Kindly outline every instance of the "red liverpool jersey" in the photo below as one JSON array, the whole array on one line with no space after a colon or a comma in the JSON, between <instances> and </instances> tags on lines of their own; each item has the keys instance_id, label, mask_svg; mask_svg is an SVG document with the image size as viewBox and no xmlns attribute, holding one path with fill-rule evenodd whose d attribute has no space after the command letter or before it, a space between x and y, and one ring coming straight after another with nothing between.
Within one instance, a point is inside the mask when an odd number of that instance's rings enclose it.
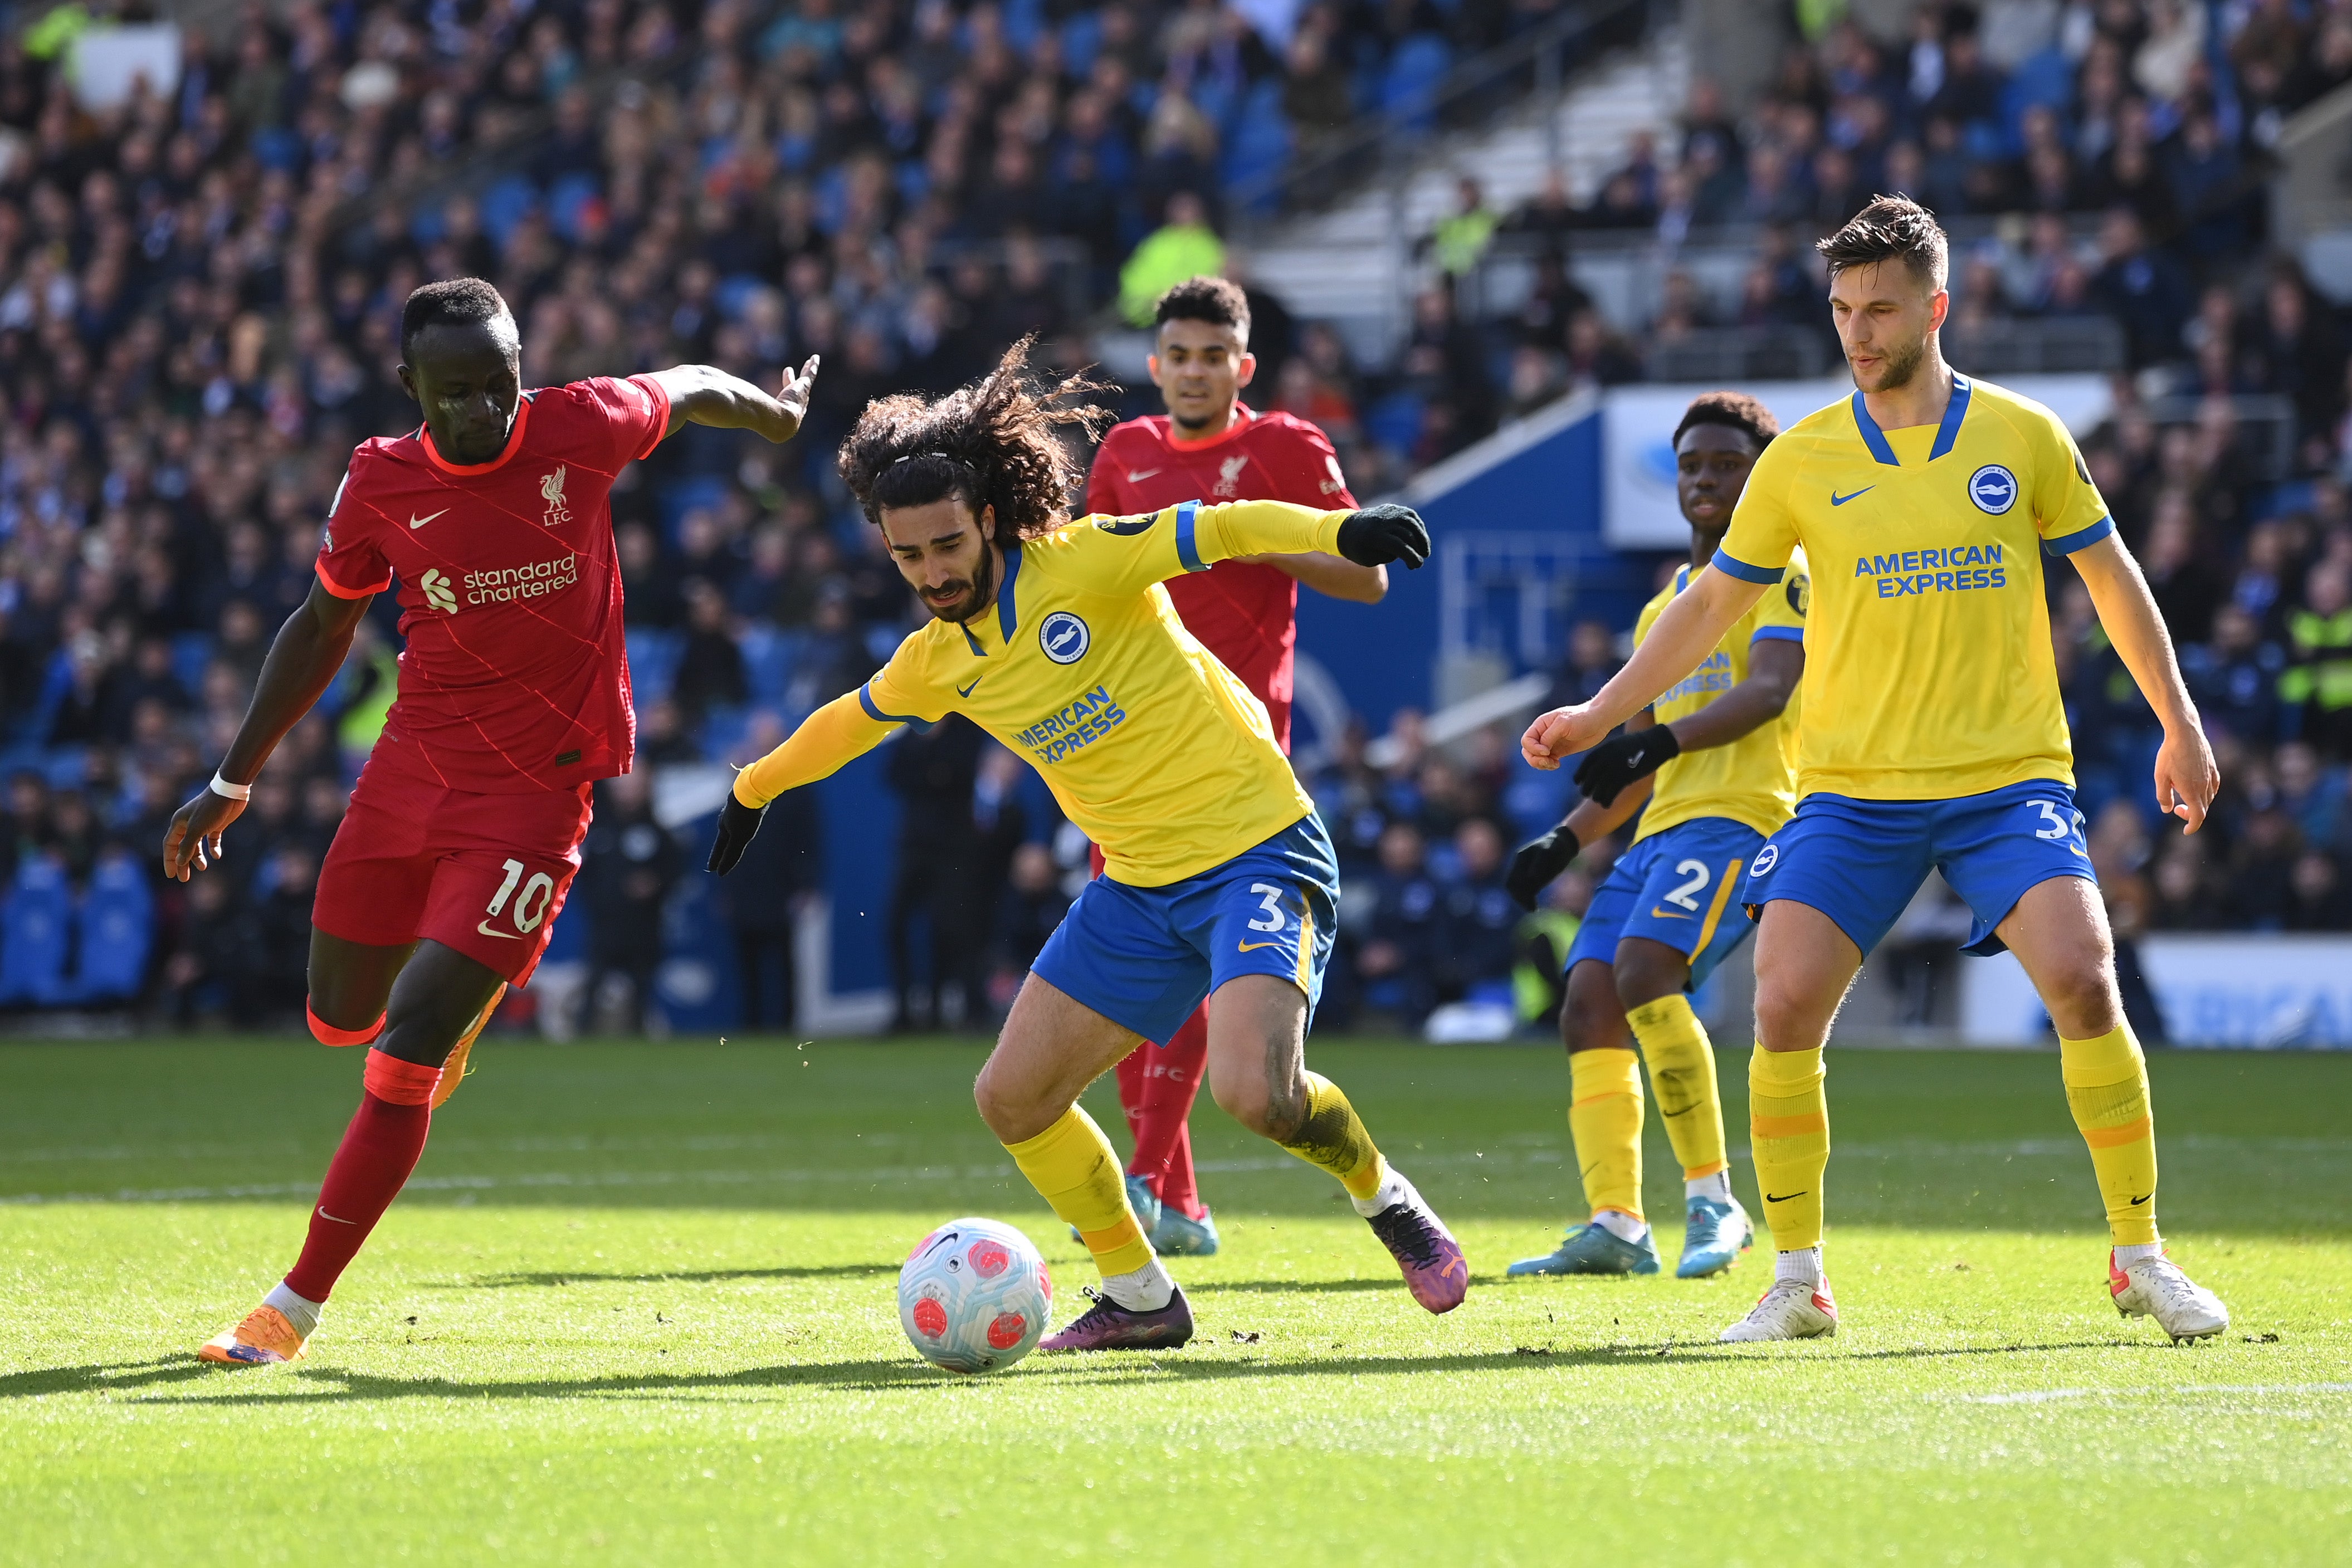
<instances>
[{"instance_id":1,"label":"red liverpool jersey","mask_svg":"<svg viewBox=\"0 0 2352 1568\"><path fill-rule=\"evenodd\" d=\"M650 376L623 380L602 378L525 392L505 450L488 464L452 465L436 452L428 430L362 443L355 451L331 512L316 568L328 591L349 599L383 591L397 574L404 639L396 700L370 761L460 790L493 794L562 789L630 771L635 727L623 628L623 588L614 549L607 492L623 465L649 453L667 431L668 395Z\"/></svg>"},{"instance_id":2,"label":"red liverpool jersey","mask_svg":"<svg viewBox=\"0 0 2352 1568\"><path fill-rule=\"evenodd\" d=\"M1137 515L1190 501L1278 500L1328 510L1356 507L1329 441L1316 425L1284 413L1258 414L1238 404L1234 423L1221 434L1198 443L1181 440L1165 414L1123 422L1104 436L1088 478L1087 507L1092 513ZM1297 580L1272 565L1229 559L1164 584L1186 628L1260 698L1286 752L1289 743L1297 590Z\"/></svg>"}]
</instances>

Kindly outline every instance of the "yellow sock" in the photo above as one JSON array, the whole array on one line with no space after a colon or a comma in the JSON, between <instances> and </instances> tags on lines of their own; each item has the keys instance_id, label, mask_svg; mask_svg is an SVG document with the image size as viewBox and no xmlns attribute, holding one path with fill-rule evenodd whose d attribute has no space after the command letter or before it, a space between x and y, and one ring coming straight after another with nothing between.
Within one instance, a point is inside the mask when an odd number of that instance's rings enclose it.
<instances>
[{"instance_id":1,"label":"yellow sock","mask_svg":"<svg viewBox=\"0 0 2352 1568\"><path fill-rule=\"evenodd\" d=\"M1064 1221L1077 1229L1102 1275L1124 1275L1149 1265L1155 1256L1127 1201L1122 1166L1101 1130L1082 1108L1073 1105L1058 1122L1035 1137L1006 1146L1020 1169Z\"/></svg>"},{"instance_id":2,"label":"yellow sock","mask_svg":"<svg viewBox=\"0 0 2352 1568\"><path fill-rule=\"evenodd\" d=\"M1688 1181L1714 1175L1727 1168L1726 1145L1717 1073L1710 1041L1686 995L1677 992L1638 1007L1626 1015L1644 1058L1665 1131Z\"/></svg>"},{"instance_id":3,"label":"yellow sock","mask_svg":"<svg viewBox=\"0 0 2352 1568\"><path fill-rule=\"evenodd\" d=\"M2148 1084L2142 1051L2126 1024L2091 1040L2060 1040L2062 1071L2070 1108L2088 1146L2115 1245L2154 1245L2159 1239L2152 1205L2158 1176Z\"/></svg>"},{"instance_id":4,"label":"yellow sock","mask_svg":"<svg viewBox=\"0 0 2352 1568\"><path fill-rule=\"evenodd\" d=\"M1613 1209L1641 1218L1643 1093L1637 1052L1623 1049L1591 1049L1570 1052L1571 1094L1569 1122L1587 1201L1591 1210Z\"/></svg>"},{"instance_id":5,"label":"yellow sock","mask_svg":"<svg viewBox=\"0 0 2352 1568\"><path fill-rule=\"evenodd\" d=\"M1311 1071L1305 1073L1308 1092L1308 1113L1297 1137L1281 1145L1293 1155L1337 1176L1352 1198L1368 1201L1378 1193L1386 1176L1385 1161L1343 1092L1328 1081Z\"/></svg>"},{"instance_id":6,"label":"yellow sock","mask_svg":"<svg viewBox=\"0 0 2352 1568\"><path fill-rule=\"evenodd\" d=\"M1752 1053L1749 1071L1751 1147L1767 1219L1778 1250L1793 1252L1820 1246L1823 1236L1823 1177L1830 1146L1823 1082L1825 1071L1822 1051L1769 1052L1759 1044Z\"/></svg>"}]
</instances>

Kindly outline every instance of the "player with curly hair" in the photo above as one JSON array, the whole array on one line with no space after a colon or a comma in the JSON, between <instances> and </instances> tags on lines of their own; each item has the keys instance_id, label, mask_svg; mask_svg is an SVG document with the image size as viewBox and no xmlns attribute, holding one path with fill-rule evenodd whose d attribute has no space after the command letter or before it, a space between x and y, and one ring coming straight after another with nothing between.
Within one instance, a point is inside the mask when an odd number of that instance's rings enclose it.
<instances>
[{"instance_id":1,"label":"player with curly hair","mask_svg":"<svg viewBox=\"0 0 2352 1568\"><path fill-rule=\"evenodd\" d=\"M1808 586L1800 559L1780 591L1763 597L1723 638L1697 671L1586 756L1574 779L1585 797L1557 828L1517 851L1506 880L1525 907L1589 845L1642 811L1634 840L1603 880L1565 958L1566 993L1559 1021L1572 1074L1569 1124L1591 1214L1552 1253L1512 1263L1510 1275L1655 1273L1661 1259L1641 1205L1643 1100L1637 1043L1685 1177L1685 1229L1677 1276L1698 1279L1727 1270L1753 1240L1748 1216L1732 1194L1712 1045L1688 996L1747 936L1750 924L1728 904L1748 861L1794 809L1794 695L1804 666L1803 624ZM1774 416L1751 396L1719 391L1694 399L1675 433L1677 500L1691 530L1690 559L1644 608L1635 628L1636 645L1717 549L1751 468L1780 430Z\"/></svg>"},{"instance_id":2,"label":"player with curly hair","mask_svg":"<svg viewBox=\"0 0 2352 1568\"><path fill-rule=\"evenodd\" d=\"M739 861L768 801L833 772L907 725L961 712L1034 765L1067 814L1102 850L1107 861L1039 955L974 1089L981 1114L1040 1194L1079 1234L1103 1276L1094 1304L1043 1345L1045 1350L1172 1347L1192 1336L1192 1312L1137 1221L1112 1145L1076 1102L1082 1091L1145 1040L1164 1041L1213 994L1207 1072L1213 1097L1242 1124L1338 1177L1428 1311L1458 1306L1469 1281L1460 1246L1409 1181L1385 1161L1341 1091L1304 1066L1304 1040L1331 947L1338 888L1332 843L1275 739L1265 706L1184 630L1161 583L1234 557L1327 551L1363 565L1423 564L1429 538L1417 515L1402 507L1323 511L1276 502L1185 503L1142 515L1068 517L1078 469L1058 434L1099 419L1072 399L1094 387L1076 378L1045 387L1029 373L1024 340L982 382L933 401L906 393L871 402L839 451L839 471L934 621L910 635L871 681L814 713L783 744L738 775L709 865L722 876Z\"/></svg>"}]
</instances>

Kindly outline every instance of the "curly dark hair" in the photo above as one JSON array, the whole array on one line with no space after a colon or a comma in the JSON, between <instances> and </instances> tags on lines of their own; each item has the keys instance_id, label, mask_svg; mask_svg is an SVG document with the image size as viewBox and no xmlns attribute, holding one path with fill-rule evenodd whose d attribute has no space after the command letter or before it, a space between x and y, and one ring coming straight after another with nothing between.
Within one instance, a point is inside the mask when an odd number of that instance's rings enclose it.
<instances>
[{"instance_id":1,"label":"curly dark hair","mask_svg":"<svg viewBox=\"0 0 2352 1568\"><path fill-rule=\"evenodd\" d=\"M1693 399L1674 434L1673 441L1677 447L1684 434L1695 425L1716 424L1736 429L1748 434L1760 452L1780 431L1776 417L1758 399L1733 390L1705 392Z\"/></svg>"},{"instance_id":2,"label":"curly dark hair","mask_svg":"<svg viewBox=\"0 0 2352 1568\"><path fill-rule=\"evenodd\" d=\"M1077 427L1092 436L1113 417L1107 411L1075 401L1087 394L1112 390L1080 374L1048 382L1027 363L1034 338L1024 337L1007 350L994 371L978 382L933 400L913 392L894 394L870 402L838 450L837 469L869 519L878 525L882 509L924 506L955 495L977 515L987 506L995 508L994 542L1004 548L1065 525L1083 468L1057 434L1064 427Z\"/></svg>"},{"instance_id":3,"label":"curly dark hair","mask_svg":"<svg viewBox=\"0 0 2352 1568\"><path fill-rule=\"evenodd\" d=\"M1250 334L1251 319L1246 296L1240 287L1226 278L1202 275L1178 283L1162 294L1155 307L1155 326L1175 319L1198 320L1213 325L1234 327L1245 341Z\"/></svg>"},{"instance_id":4,"label":"curly dark hair","mask_svg":"<svg viewBox=\"0 0 2352 1568\"><path fill-rule=\"evenodd\" d=\"M1815 245L1832 277L1849 268L1900 258L1919 279L1935 290L1945 287L1948 268L1948 239L1931 212L1906 196L1877 195L1839 230Z\"/></svg>"}]
</instances>

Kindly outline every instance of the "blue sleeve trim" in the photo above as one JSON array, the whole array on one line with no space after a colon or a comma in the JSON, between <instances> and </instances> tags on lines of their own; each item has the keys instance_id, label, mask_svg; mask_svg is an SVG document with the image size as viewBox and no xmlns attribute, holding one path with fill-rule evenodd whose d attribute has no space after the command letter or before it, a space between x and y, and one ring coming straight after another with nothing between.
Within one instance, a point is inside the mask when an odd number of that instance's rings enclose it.
<instances>
[{"instance_id":1,"label":"blue sleeve trim","mask_svg":"<svg viewBox=\"0 0 2352 1568\"><path fill-rule=\"evenodd\" d=\"M860 705L867 716L877 722L888 724L913 724L920 722L917 717L885 713L877 706L870 693L870 682L860 686L858 693Z\"/></svg>"},{"instance_id":2,"label":"blue sleeve trim","mask_svg":"<svg viewBox=\"0 0 2352 1568\"><path fill-rule=\"evenodd\" d=\"M1758 629L1751 637L1751 647L1754 643L1769 640L1779 640L1802 643L1804 638L1803 629L1798 627L1777 625L1767 625Z\"/></svg>"},{"instance_id":3,"label":"blue sleeve trim","mask_svg":"<svg viewBox=\"0 0 2352 1568\"><path fill-rule=\"evenodd\" d=\"M1187 572L1196 573L1207 570L1207 564L1199 557L1195 535L1196 514L1200 504L1196 499L1181 503L1176 508L1175 545L1180 562Z\"/></svg>"},{"instance_id":4,"label":"blue sleeve trim","mask_svg":"<svg viewBox=\"0 0 2352 1568\"><path fill-rule=\"evenodd\" d=\"M1750 565L1738 560L1719 548L1709 563L1716 569L1732 577L1753 583L1769 585L1781 581L1785 569L1774 569Z\"/></svg>"},{"instance_id":5,"label":"blue sleeve trim","mask_svg":"<svg viewBox=\"0 0 2352 1568\"><path fill-rule=\"evenodd\" d=\"M2113 517L2107 516L2087 528L2065 536L2045 539L2042 546L2045 552L2054 557L2072 554L2113 534L2116 530Z\"/></svg>"}]
</instances>

